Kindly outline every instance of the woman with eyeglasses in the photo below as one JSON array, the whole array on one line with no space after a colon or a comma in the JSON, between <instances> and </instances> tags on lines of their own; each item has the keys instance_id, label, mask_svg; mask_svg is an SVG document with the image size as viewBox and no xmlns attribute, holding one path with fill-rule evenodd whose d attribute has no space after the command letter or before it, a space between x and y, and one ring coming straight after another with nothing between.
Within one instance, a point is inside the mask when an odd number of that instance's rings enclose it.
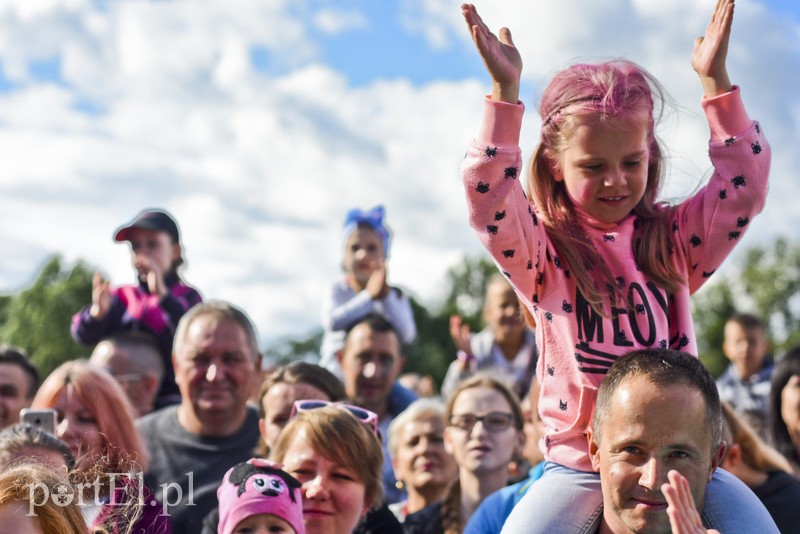
<instances>
[{"instance_id":1,"label":"woman with eyeglasses","mask_svg":"<svg viewBox=\"0 0 800 534\"><path fill-rule=\"evenodd\" d=\"M444 500L407 517L403 527L407 533L439 533L454 534L461 533L469 518L484 498L505 486L509 480L508 463L520 453L524 444L523 415L516 394L502 382L488 375L477 374L460 383L452 393L447 403L445 414L447 425L444 432L444 444L446 449L454 458L458 466L458 477L449 488Z\"/></svg>"},{"instance_id":2,"label":"woman with eyeglasses","mask_svg":"<svg viewBox=\"0 0 800 534\"><path fill-rule=\"evenodd\" d=\"M319 401L297 401L291 419L281 433L271 453L270 459L283 464L283 469L300 481L303 500L303 520L307 534L351 534L370 509L379 506L382 500L381 472L383 457L382 448L375 431L377 420L375 414L363 409L341 404L330 404Z\"/></svg>"}]
</instances>

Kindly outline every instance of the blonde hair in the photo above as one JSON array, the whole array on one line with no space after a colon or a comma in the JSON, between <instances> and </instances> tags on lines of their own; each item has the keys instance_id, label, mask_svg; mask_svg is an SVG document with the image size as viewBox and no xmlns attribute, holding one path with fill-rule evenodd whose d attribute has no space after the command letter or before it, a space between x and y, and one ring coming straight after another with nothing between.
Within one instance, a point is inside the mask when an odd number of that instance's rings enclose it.
<instances>
[{"instance_id":1,"label":"blonde hair","mask_svg":"<svg viewBox=\"0 0 800 534\"><path fill-rule=\"evenodd\" d=\"M793 473L791 465L786 458L760 438L745 420L740 417L728 403L722 401L723 426L722 439L730 444L738 444L741 450L743 462L748 466L763 473L768 473L774 471L783 471L789 473Z\"/></svg>"},{"instance_id":2,"label":"blonde hair","mask_svg":"<svg viewBox=\"0 0 800 534\"><path fill-rule=\"evenodd\" d=\"M649 146L647 183L643 197L633 210L636 220L632 250L637 265L644 274L659 286L669 291L676 291L685 281L671 257L674 245L671 239L670 222L675 208L657 201L663 175L663 151L655 135L655 124L661 113L666 94L654 77L635 63L624 60L617 60L598 64L577 64L559 72L546 88L541 98L540 113L542 119L541 140L531 160L527 188L529 197L534 199L543 223L562 263L568 267L585 299L598 313L603 314L602 305L609 293L619 307L626 305L615 279L580 223L580 219L562 181L556 181L553 171L560 167L560 155L579 121L590 118L617 125L645 124Z\"/></svg>"},{"instance_id":3,"label":"blonde hair","mask_svg":"<svg viewBox=\"0 0 800 534\"><path fill-rule=\"evenodd\" d=\"M301 429L305 429L309 446L318 454L354 472L356 479L365 485L365 505L371 508L379 506L382 500L383 492L381 479L383 460L383 450L377 436L364 424L346 410L331 406L320 408L298 413L287 425L281 433L269 459L282 462L287 454L297 432Z\"/></svg>"},{"instance_id":4,"label":"blonde hair","mask_svg":"<svg viewBox=\"0 0 800 534\"><path fill-rule=\"evenodd\" d=\"M95 459L97 472L115 472L146 471L149 464L149 453L134 423L136 413L125 393L117 381L105 371L94 367L84 360L77 360L64 363L53 371L42 384L32 403L33 408L53 408L69 386L73 389L79 400L92 415L103 438L104 449L100 458Z\"/></svg>"},{"instance_id":5,"label":"blonde hair","mask_svg":"<svg viewBox=\"0 0 800 534\"><path fill-rule=\"evenodd\" d=\"M27 463L17 465L4 470L0 475L0 506L17 502L26 503L33 508L36 522L45 534L86 534L87 528L82 515L77 505L77 500L73 499L63 505L50 497L58 486L72 487L67 480L56 471L48 466L38 463Z\"/></svg>"}]
</instances>

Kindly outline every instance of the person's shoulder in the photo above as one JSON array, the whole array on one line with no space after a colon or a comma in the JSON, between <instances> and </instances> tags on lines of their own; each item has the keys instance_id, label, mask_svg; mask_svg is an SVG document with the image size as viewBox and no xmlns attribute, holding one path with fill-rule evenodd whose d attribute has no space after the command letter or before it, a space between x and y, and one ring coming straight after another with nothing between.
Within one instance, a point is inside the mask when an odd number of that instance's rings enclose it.
<instances>
[{"instance_id":1,"label":"person's shoulder","mask_svg":"<svg viewBox=\"0 0 800 534\"><path fill-rule=\"evenodd\" d=\"M168 405L140 417L136 419L135 426L145 439L150 439L157 436L165 427L169 428L174 425L168 424L173 416L177 420L177 405Z\"/></svg>"}]
</instances>

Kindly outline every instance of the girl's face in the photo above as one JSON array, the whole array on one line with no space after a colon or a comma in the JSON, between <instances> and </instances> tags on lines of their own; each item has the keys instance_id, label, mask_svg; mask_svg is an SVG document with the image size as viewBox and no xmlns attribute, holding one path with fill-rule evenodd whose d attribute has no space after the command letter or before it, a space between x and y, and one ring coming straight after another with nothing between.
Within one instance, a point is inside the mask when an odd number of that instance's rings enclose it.
<instances>
[{"instance_id":1,"label":"girl's face","mask_svg":"<svg viewBox=\"0 0 800 534\"><path fill-rule=\"evenodd\" d=\"M524 438L522 433L515 428L513 415L510 404L501 393L491 387L473 387L460 392L454 403L449 426L445 430L445 446L448 452L453 455L460 469L479 475L506 469L514 454L521 451Z\"/></svg>"},{"instance_id":2,"label":"girl's face","mask_svg":"<svg viewBox=\"0 0 800 534\"><path fill-rule=\"evenodd\" d=\"M130 242L132 263L140 278L146 279L147 272L155 270L163 275L171 271L172 267L181 255L181 246L173 241L167 232L135 228L129 231L128 240Z\"/></svg>"},{"instance_id":3,"label":"girl's face","mask_svg":"<svg viewBox=\"0 0 800 534\"><path fill-rule=\"evenodd\" d=\"M367 227L357 227L346 240L343 265L346 274L354 278L363 287L372 273L384 258L383 246L380 238L375 231Z\"/></svg>"},{"instance_id":4,"label":"girl's face","mask_svg":"<svg viewBox=\"0 0 800 534\"><path fill-rule=\"evenodd\" d=\"M294 530L288 522L278 516L271 514L258 514L246 518L239 522L233 530L233 534L296 534Z\"/></svg>"},{"instance_id":5,"label":"girl's face","mask_svg":"<svg viewBox=\"0 0 800 534\"><path fill-rule=\"evenodd\" d=\"M444 445L444 423L441 416L433 414L428 414L410 422L400 429L399 444L396 456L393 461L394 470L397 478L405 482L409 492L414 491L421 493L444 491L457 474L457 467L453 458L446 451Z\"/></svg>"},{"instance_id":6,"label":"girl's face","mask_svg":"<svg viewBox=\"0 0 800 534\"><path fill-rule=\"evenodd\" d=\"M800 443L800 375L793 375L786 384L781 392L781 416L789 431L796 443Z\"/></svg>"},{"instance_id":7,"label":"girl's face","mask_svg":"<svg viewBox=\"0 0 800 534\"><path fill-rule=\"evenodd\" d=\"M78 397L71 385L67 385L58 398L54 406L57 412L57 422L56 435L67 444L76 460L76 465L79 470L85 467L91 468L102 455L105 447L105 442L95 418L93 414Z\"/></svg>"},{"instance_id":8,"label":"girl's face","mask_svg":"<svg viewBox=\"0 0 800 534\"><path fill-rule=\"evenodd\" d=\"M570 199L580 209L591 217L603 223L617 223L628 216L644 195L648 179L649 147L646 126L639 122L611 120L604 123L591 118L578 118L574 129L566 141L559 159L559 168L553 170L556 181L563 181Z\"/></svg>"},{"instance_id":9,"label":"girl's face","mask_svg":"<svg viewBox=\"0 0 800 534\"><path fill-rule=\"evenodd\" d=\"M301 427L296 432L281 461L284 469L300 481L302 485L303 509L304 524L307 534L351 534L361 517L365 515L369 507L366 501L365 484L356 478L355 471L347 466L343 466L330 460L312 448L307 439L306 429Z\"/></svg>"},{"instance_id":10,"label":"girl's face","mask_svg":"<svg viewBox=\"0 0 800 534\"><path fill-rule=\"evenodd\" d=\"M283 382L271 386L262 399L262 407L266 416L258 421L262 439L270 450L276 443L281 432L288 422L294 402L298 400L330 400L327 394L312 385L304 383L289 383Z\"/></svg>"}]
</instances>

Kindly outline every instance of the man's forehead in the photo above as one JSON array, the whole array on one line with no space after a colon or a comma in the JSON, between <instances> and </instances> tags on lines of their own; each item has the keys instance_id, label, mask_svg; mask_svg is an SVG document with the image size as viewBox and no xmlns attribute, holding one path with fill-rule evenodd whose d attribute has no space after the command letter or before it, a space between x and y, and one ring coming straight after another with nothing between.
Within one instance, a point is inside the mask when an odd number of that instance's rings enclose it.
<instances>
[{"instance_id":1,"label":"man's forehead","mask_svg":"<svg viewBox=\"0 0 800 534\"><path fill-rule=\"evenodd\" d=\"M378 332L373 331L368 325L362 324L353 328L347 337L344 350L345 356L352 355L366 355L371 354L377 356L387 355L397 359L400 355L400 350L399 341L396 335L393 331Z\"/></svg>"},{"instance_id":2,"label":"man's forehead","mask_svg":"<svg viewBox=\"0 0 800 534\"><path fill-rule=\"evenodd\" d=\"M5 384L15 384L18 382L27 380L26 374L22 367L13 363L5 363L0 363L0 383Z\"/></svg>"}]
</instances>

